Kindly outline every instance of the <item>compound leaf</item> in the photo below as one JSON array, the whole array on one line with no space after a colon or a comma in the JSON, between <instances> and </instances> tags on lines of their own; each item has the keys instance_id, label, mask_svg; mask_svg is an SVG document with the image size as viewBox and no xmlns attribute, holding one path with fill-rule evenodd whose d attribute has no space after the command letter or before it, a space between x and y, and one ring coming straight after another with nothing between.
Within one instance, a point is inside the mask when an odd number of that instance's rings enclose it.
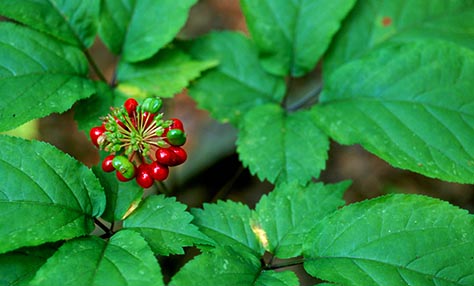
<instances>
[{"instance_id":1,"label":"compound leaf","mask_svg":"<svg viewBox=\"0 0 474 286\"><path fill-rule=\"evenodd\" d=\"M397 167L414 171L427 176L460 183L474 183L474 146L472 138L474 131L474 83L471 76L474 72L474 52L447 42L429 41L409 44L396 44L382 49L342 67L329 78L320 100L321 104L315 107L314 113L322 128L332 137L343 144L357 143Z\"/></svg>"},{"instance_id":2,"label":"compound leaf","mask_svg":"<svg viewBox=\"0 0 474 286\"><path fill-rule=\"evenodd\" d=\"M30 27L53 36L69 44L82 48L87 48L91 46L95 39L99 19L100 1L94 0L19 0L15 1L0 1L0 15L13 19Z\"/></svg>"},{"instance_id":3,"label":"compound leaf","mask_svg":"<svg viewBox=\"0 0 474 286\"><path fill-rule=\"evenodd\" d=\"M304 187L294 184L286 184L278 185L268 196L263 196L256 206L256 213L254 223L254 230L267 251L280 258L291 258L301 255L303 243L308 232L323 218L336 210L345 203L342 197L350 182L344 182L335 185L311 184Z\"/></svg>"},{"instance_id":4,"label":"compound leaf","mask_svg":"<svg viewBox=\"0 0 474 286\"><path fill-rule=\"evenodd\" d=\"M130 63L122 62L118 68L117 78L120 83L118 87L122 92L126 93L130 90L134 92L130 95L138 95L133 93L154 95L162 97L171 97L187 86L189 82L199 76L201 72L216 65L217 61L200 61L194 60L188 55L182 51L175 48L168 48L161 51L150 59L143 62L135 63Z\"/></svg>"},{"instance_id":5,"label":"compound leaf","mask_svg":"<svg viewBox=\"0 0 474 286\"><path fill-rule=\"evenodd\" d=\"M187 18L190 7L195 4L197 0L182 0L178 1L170 0L140 0L142 1L130 0L119 1L113 0L103 0L101 10L101 21L99 29L99 34L106 45L112 52L122 55L122 60L128 62L136 62L149 58L159 50L172 41L184 24Z\"/></svg>"},{"instance_id":6,"label":"compound leaf","mask_svg":"<svg viewBox=\"0 0 474 286\"><path fill-rule=\"evenodd\" d=\"M328 47L333 36L340 27L340 22L350 10L356 1L352 0L299 0L295 1L281 0L242 0L241 3L251 34L259 49L262 64L269 72L283 76L290 74L294 76L301 76L311 71Z\"/></svg>"},{"instance_id":7,"label":"compound leaf","mask_svg":"<svg viewBox=\"0 0 474 286\"><path fill-rule=\"evenodd\" d=\"M229 122L236 125L244 114L253 107L271 102L279 103L283 98L285 91L285 84L283 78L276 77L265 72L259 62L256 48L248 38L241 34L230 32L216 32L205 36L192 43L189 48L189 52L195 57L202 60L216 60L220 63L217 68L205 73L197 82L190 87L189 93L197 102L200 107L207 110L217 119L223 122Z\"/></svg>"},{"instance_id":8,"label":"compound leaf","mask_svg":"<svg viewBox=\"0 0 474 286\"><path fill-rule=\"evenodd\" d=\"M2 98L0 105L0 132L12 129L30 120L46 116L54 112L63 112L70 108L77 100L88 97L95 92L94 84L86 78L88 71L88 63L82 52L75 47L66 45L50 37L33 30L4 21L0 26L0 94Z\"/></svg>"},{"instance_id":9,"label":"compound leaf","mask_svg":"<svg viewBox=\"0 0 474 286\"><path fill-rule=\"evenodd\" d=\"M422 39L440 39L454 42L474 49L474 40L472 28L474 24L474 3L470 0L451 1L447 0L409 0L389 1L367 0L365 1L358 1L349 15L340 31L335 38L332 46L324 61L324 69L326 73L334 71L338 67L371 51L388 42L409 42Z\"/></svg>"},{"instance_id":10,"label":"compound leaf","mask_svg":"<svg viewBox=\"0 0 474 286\"><path fill-rule=\"evenodd\" d=\"M196 285L197 281L202 285L216 286L225 285L234 286L241 285L262 285L260 284L253 284L259 275L261 266L259 258L247 251L243 250L238 251L229 247L219 247L208 251L196 257L191 261L184 265L180 270L173 278L170 285L181 286Z\"/></svg>"},{"instance_id":11,"label":"compound leaf","mask_svg":"<svg viewBox=\"0 0 474 286\"><path fill-rule=\"evenodd\" d=\"M241 248L247 251L257 254L263 254L264 250L251 228L252 212L246 205L230 201L219 201L215 204L205 204L203 209L192 209L191 212L194 216L194 224L198 225L201 231L215 241L217 245L224 246L229 246L235 248Z\"/></svg>"},{"instance_id":12,"label":"compound leaf","mask_svg":"<svg viewBox=\"0 0 474 286\"><path fill-rule=\"evenodd\" d=\"M89 169L77 161L50 145L45 143L25 140L6 136L0 136L0 179L2 183L0 189L0 253L2 253L25 246L32 246L63 239L67 239L90 233L94 228L93 217L97 217L104 211L105 199L103 191L97 179Z\"/></svg>"},{"instance_id":13,"label":"compound leaf","mask_svg":"<svg viewBox=\"0 0 474 286\"><path fill-rule=\"evenodd\" d=\"M167 198L162 195L158 196L148 196L135 211L124 221L123 225L125 229L131 229L141 234L148 242L154 253L163 255L176 254L184 254L183 247L195 244L208 244L213 243L205 235L201 233L195 225L189 224L193 219L192 215L186 211L186 205L177 202L175 198Z\"/></svg>"},{"instance_id":14,"label":"compound leaf","mask_svg":"<svg viewBox=\"0 0 474 286\"><path fill-rule=\"evenodd\" d=\"M343 285L391 286L412 285L434 285L466 286L474 284L474 277L472 270L474 266L474 217L467 212L437 199L416 195L390 195L347 206L326 217L312 230L304 246L305 268L310 274L325 280L339 283Z\"/></svg>"},{"instance_id":15,"label":"compound leaf","mask_svg":"<svg viewBox=\"0 0 474 286\"><path fill-rule=\"evenodd\" d=\"M262 180L266 179L272 183L298 182L303 185L319 175L321 170L324 169L329 147L329 139L316 125L309 111L300 111L288 114L277 104L268 104L254 108L247 113L241 123L237 143L237 149L240 158L244 165L249 167L250 171Z\"/></svg>"},{"instance_id":16,"label":"compound leaf","mask_svg":"<svg viewBox=\"0 0 474 286\"><path fill-rule=\"evenodd\" d=\"M122 230L111 237L108 242L96 237L84 237L66 242L39 270L30 285L70 285L85 286L114 285L159 286L164 285L160 267L147 243L138 233L128 230Z\"/></svg>"}]
</instances>

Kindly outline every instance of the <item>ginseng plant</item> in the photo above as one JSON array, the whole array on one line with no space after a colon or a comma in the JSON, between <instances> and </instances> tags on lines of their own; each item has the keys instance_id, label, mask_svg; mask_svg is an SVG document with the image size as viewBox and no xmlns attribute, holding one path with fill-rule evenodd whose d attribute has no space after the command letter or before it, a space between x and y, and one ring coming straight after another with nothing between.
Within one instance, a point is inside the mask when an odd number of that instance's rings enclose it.
<instances>
[{"instance_id":1,"label":"ginseng plant","mask_svg":"<svg viewBox=\"0 0 474 286\"><path fill-rule=\"evenodd\" d=\"M391 1L369 0L240 0L248 32L214 31L190 39L177 36L197 0L101 0L8 0L0 1L0 61L0 132L12 130L29 121L73 109L78 128L86 134L101 156L96 165L89 168L49 143L0 134L0 285L305 285L291 266L299 266L320 285L474 285L474 219L469 212L440 199L414 194L389 194L349 205L342 199L351 182L324 183L319 178L327 163L330 139L344 145L357 144L393 166L443 181L467 184L474 183L474 2L470 0L407 0ZM175 198L177 190L170 190L165 182L175 174L171 167L184 168L193 151L187 148L186 122L169 114L165 104L185 88L197 105L218 121L232 125L237 132L236 151L242 164L256 177L273 185L273 191L261 197L255 207L223 198L192 209ZM90 48L100 40L117 59L112 76L106 78ZM160 258L183 253L191 247L196 255L169 277L164 277ZM301 93L295 86L303 80L310 88Z\"/></svg>"}]
</instances>

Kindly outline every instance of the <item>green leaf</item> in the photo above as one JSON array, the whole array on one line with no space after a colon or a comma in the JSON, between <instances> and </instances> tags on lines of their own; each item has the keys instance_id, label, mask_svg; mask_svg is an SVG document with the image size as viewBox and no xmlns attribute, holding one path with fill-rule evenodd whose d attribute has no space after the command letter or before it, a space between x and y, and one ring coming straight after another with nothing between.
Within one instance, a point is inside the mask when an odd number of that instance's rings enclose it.
<instances>
[{"instance_id":1,"label":"green leaf","mask_svg":"<svg viewBox=\"0 0 474 286\"><path fill-rule=\"evenodd\" d=\"M81 100L74 105L74 118L78 124L78 128L83 131L88 135L91 128L102 125L101 117L105 117L109 113L111 107L115 107L122 106L128 97L120 92L117 88L113 89L106 83L101 81L96 81L96 93L91 97Z\"/></svg>"},{"instance_id":2,"label":"green leaf","mask_svg":"<svg viewBox=\"0 0 474 286\"><path fill-rule=\"evenodd\" d=\"M342 197L350 182L343 182L335 185L311 184L304 187L293 184L285 184L277 186L269 195L262 197L256 207L256 216L254 230L260 229L262 232L257 232L266 250L280 258L291 258L301 255L303 243L309 231L323 218L345 204L345 202Z\"/></svg>"},{"instance_id":3,"label":"green leaf","mask_svg":"<svg viewBox=\"0 0 474 286\"><path fill-rule=\"evenodd\" d=\"M14 285L18 286L23 285L27 285L34 276L36 272L54 252L58 248L48 245L43 245L35 248L25 248L0 255L0 285Z\"/></svg>"},{"instance_id":4,"label":"green leaf","mask_svg":"<svg viewBox=\"0 0 474 286\"><path fill-rule=\"evenodd\" d=\"M209 111L213 117L223 122L231 122L235 126L246 112L256 106L271 102L278 103L282 100L285 92L285 84L283 78L276 77L265 72L259 63L256 48L248 38L241 34L230 32L215 32L207 35L193 42L189 48L189 52L195 57L202 60L216 60L221 64L215 69L208 72L189 88L189 93L197 102L200 107Z\"/></svg>"},{"instance_id":5,"label":"green leaf","mask_svg":"<svg viewBox=\"0 0 474 286\"><path fill-rule=\"evenodd\" d=\"M474 146L472 138L474 126L474 83L471 76L474 72L474 52L446 42L429 42L393 45L346 65L335 73L327 80L325 89L320 98L321 104L315 107L314 113L322 128L333 138L343 144L357 143L397 167L414 171L427 176L460 183L474 183Z\"/></svg>"},{"instance_id":6,"label":"green leaf","mask_svg":"<svg viewBox=\"0 0 474 286\"><path fill-rule=\"evenodd\" d=\"M68 155L48 144L42 142L28 141L14 137L0 136L0 182L0 205L0 254L24 246L32 246L63 239L67 239L90 233L94 228L93 217L99 216L103 211L105 203L105 198L99 182L89 169Z\"/></svg>"},{"instance_id":7,"label":"green leaf","mask_svg":"<svg viewBox=\"0 0 474 286\"><path fill-rule=\"evenodd\" d=\"M187 19L189 10L196 2L196 0L182 0L178 1L170 0L141 0L143 1L129 0L120 1L112 0L103 0L101 8L101 21L99 29L99 35L109 49L116 54L122 54L122 61L131 62L141 61L149 58L159 50L172 41L175 36L184 25Z\"/></svg>"},{"instance_id":8,"label":"green leaf","mask_svg":"<svg viewBox=\"0 0 474 286\"><path fill-rule=\"evenodd\" d=\"M46 258L32 256L22 253L15 253L0 254L0 285L28 285L29 281L33 278L37 270L46 262Z\"/></svg>"},{"instance_id":9,"label":"green leaf","mask_svg":"<svg viewBox=\"0 0 474 286\"><path fill-rule=\"evenodd\" d=\"M35 29L48 34L69 44L82 48L88 48L93 44L97 31L99 16L100 1L94 0L19 0L15 1L0 1L0 15L8 17Z\"/></svg>"},{"instance_id":10,"label":"green leaf","mask_svg":"<svg viewBox=\"0 0 474 286\"><path fill-rule=\"evenodd\" d=\"M240 203L229 201L219 201L215 204L204 204L204 209L192 209L191 212L194 216L194 224L199 226L200 230L215 241L218 246L229 246L235 249L241 248L245 251L252 252L256 254L263 254L264 250L251 228L252 224L252 212L249 207Z\"/></svg>"},{"instance_id":11,"label":"green leaf","mask_svg":"<svg viewBox=\"0 0 474 286\"><path fill-rule=\"evenodd\" d=\"M101 217L102 218L110 222L122 220L127 215L129 211L138 206L138 205L142 198L144 192L142 188L137 185L134 180L127 182L119 182L116 176L115 172L109 173L105 173L102 169L100 165L93 168L93 170L100 181L101 184L104 188L106 199L106 204L104 212Z\"/></svg>"},{"instance_id":12,"label":"green leaf","mask_svg":"<svg viewBox=\"0 0 474 286\"><path fill-rule=\"evenodd\" d=\"M283 76L290 74L294 76L301 76L311 71L328 47L333 36L339 28L341 20L346 16L356 1L352 0L299 0L295 1L281 0L241 0L242 7L250 32L258 47L263 65L269 72Z\"/></svg>"},{"instance_id":13,"label":"green leaf","mask_svg":"<svg viewBox=\"0 0 474 286\"><path fill-rule=\"evenodd\" d=\"M190 224L193 218L186 210L186 205L177 202L175 198L167 198L162 195L147 197L137 209L124 221L123 226L126 229L131 229L141 234L147 241L154 252L161 255L178 254L184 254L183 247L195 244L209 244L213 242L200 232L196 226Z\"/></svg>"},{"instance_id":14,"label":"green leaf","mask_svg":"<svg viewBox=\"0 0 474 286\"><path fill-rule=\"evenodd\" d=\"M295 272L291 271L278 271L280 272L266 270L261 272L261 273L257 280L251 285L260 286L291 286L300 285L299 280Z\"/></svg>"},{"instance_id":15,"label":"green leaf","mask_svg":"<svg viewBox=\"0 0 474 286\"><path fill-rule=\"evenodd\" d=\"M453 285L474 285L474 278L472 270L474 266L474 217L467 212L437 199L415 195L390 195L345 207L322 220L312 231L305 245L304 255L306 259L305 268L310 274L325 280L340 283L344 285L389 286L394 285Z\"/></svg>"},{"instance_id":16,"label":"green leaf","mask_svg":"<svg viewBox=\"0 0 474 286\"><path fill-rule=\"evenodd\" d=\"M410 42L422 39L441 39L454 42L474 49L474 39L472 29L474 22L474 3L470 0L461 0L457 1L445 0L406 0L390 1L367 0L358 2L347 18L344 25L336 36L325 60L324 71L331 72L340 66L369 52L388 42Z\"/></svg>"},{"instance_id":17,"label":"green leaf","mask_svg":"<svg viewBox=\"0 0 474 286\"><path fill-rule=\"evenodd\" d=\"M218 286L225 285L234 286L259 285L254 283L260 272L260 263L259 258L248 252L243 250L237 251L231 248L220 247L208 252L203 253L184 265L176 275L172 279L170 285L179 286L198 285Z\"/></svg>"},{"instance_id":18,"label":"green leaf","mask_svg":"<svg viewBox=\"0 0 474 286\"><path fill-rule=\"evenodd\" d=\"M156 95L162 97L171 97L180 91L188 85L190 81L198 77L201 72L216 65L217 61L200 61L194 60L188 55L179 49L173 48L168 48L161 51L152 58L146 61L137 63L130 63L122 62L118 68L117 78L120 84L117 88L125 92L128 90L133 90L137 89L138 94L147 93L150 95Z\"/></svg>"},{"instance_id":19,"label":"green leaf","mask_svg":"<svg viewBox=\"0 0 474 286\"><path fill-rule=\"evenodd\" d=\"M75 104L74 109L74 119L78 124L78 128L83 131L88 135L91 128L96 126L100 126L102 123L100 119L101 117L105 117L110 111L110 107L116 106L116 103L121 100L117 100L117 93L112 90L105 82L99 81L96 84L96 93L90 97L79 101ZM124 100L121 102L122 104Z\"/></svg>"},{"instance_id":20,"label":"green leaf","mask_svg":"<svg viewBox=\"0 0 474 286\"><path fill-rule=\"evenodd\" d=\"M262 180L266 179L272 183L298 182L303 185L312 179L318 177L325 164L329 147L329 139L315 124L309 111L300 111L288 114L277 104L267 104L253 109L246 114L241 123L237 143L237 149L240 159L244 165L249 167L250 171Z\"/></svg>"},{"instance_id":21,"label":"green leaf","mask_svg":"<svg viewBox=\"0 0 474 286\"><path fill-rule=\"evenodd\" d=\"M74 47L65 45L47 36L24 27L4 22L0 24L0 94L2 98L0 105L0 131L10 130L28 121L48 115L54 112L63 112L70 108L77 100L90 96L95 90L93 83L86 78L88 71L87 61L81 51Z\"/></svg>"},{"instance_id":22,"label":"green leaf","mask_svg":"<svg viewBox=\"0 0 474 286\"><path fill-rule=\"evenodd\" d=\"M47 262L37 273L31 284L32 285L65 285L88 286L111 285L118 286L122 285L133 286L146 286L150 285L157 286L164 285L160 267L145 240L138 234L132 231L122 230L111 237L108 242L95 237L86 237L72 240L65 243Z\"/></svg>"}]
</instances>

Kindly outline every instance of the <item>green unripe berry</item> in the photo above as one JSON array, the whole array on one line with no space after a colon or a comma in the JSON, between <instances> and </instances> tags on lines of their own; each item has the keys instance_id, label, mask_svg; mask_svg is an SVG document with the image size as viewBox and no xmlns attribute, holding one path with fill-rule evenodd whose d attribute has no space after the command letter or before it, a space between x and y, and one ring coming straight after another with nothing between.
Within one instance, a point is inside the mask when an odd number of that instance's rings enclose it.
<instances>
[{"instance_id":1,"label":"green unripe berry","mask_svg":"<svg viewBox=\"0 0 474 286\"><path fill-rule=\"evenodd\" d=\"M159 110L162 106L163 103L161 98L155 98L149 97L151 98L146 98L141 105L141 110L144 112L148 112L153 114L159 111Z\"/></svg>"},{"instance_id":2,"label":"green unripe berry","mask_svg":"<svg viewBox=\"0 0 474 286\"><path fill-rule=\"evenodd\" d=\"M135 167L126 157L122 156L115 156L113 160L112 161L112 166L123 175L124 178L130 179L134 177L135 175Z\"/></svg>"},{"instance_id":3,"label":"green unripe berry","mask_svg":"<svg viewBox=\"0 0 474 286\"><path fill-rule=\"evenodd\" d=\"M178 129L170 129L167 133L166 135L168 143L174 146L183 146L186 141L186 136L184 132L182 130Z\"/></svg>"}]
</instances>

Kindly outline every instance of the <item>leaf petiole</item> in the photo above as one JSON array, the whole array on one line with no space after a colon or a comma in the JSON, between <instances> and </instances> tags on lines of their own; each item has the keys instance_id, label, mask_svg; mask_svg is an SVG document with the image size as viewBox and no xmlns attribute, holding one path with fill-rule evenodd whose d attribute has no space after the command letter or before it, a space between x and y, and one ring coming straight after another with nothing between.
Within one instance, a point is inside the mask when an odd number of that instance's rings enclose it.
<instances>
[{"instance_id":1,"label":"leaf petiole","mask_svg":"<svg viewBox=\"0 0 474 286\"><path fill-rule=\"evenodd\" d=\"M305 260L303 257L299 257L299 258L292 259L281 261L283 262L275 263L276 264L271 263L263 267L264 270L274 270L302 264L306 261Z\"/></svg>"},{"instance_id":2,"label":"leaf petiole","mask_svg":"<svg viewBox=\"0 0 474 286\"><path fill-rule=\"evenodd\" d=\"M95 218L94 220L95 224L105 232L104 236L107 237L111 237L113 234L114 233L112 229L113 225L110 228L108 227L99 220L100 219Z\"/></svg>"}]
</instances>

